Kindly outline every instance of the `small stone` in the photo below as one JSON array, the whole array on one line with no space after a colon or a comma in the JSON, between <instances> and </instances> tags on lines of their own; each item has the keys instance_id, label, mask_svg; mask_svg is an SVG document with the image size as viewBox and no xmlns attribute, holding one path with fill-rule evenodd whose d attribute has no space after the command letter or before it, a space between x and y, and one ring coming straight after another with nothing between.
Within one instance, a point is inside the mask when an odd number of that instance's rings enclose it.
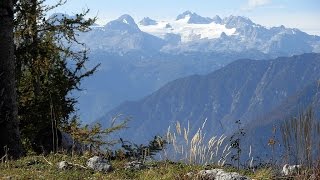
<instances>
[{"instance_id":1,"label":"small stone","mask_svg":"<svg viewBox=\"0 0 320 180\"><path fill-rule=\"evenodd\" d=\"M286 176L290 175L294 175L299 174L300 170L301 172L302 166L303 165L292 165L286 164L283 166L282 173L282 174Z\"/></svg>"},{"instance_id":2,"label":"small stone","mask_svg":"<svg viewBox=\"0 0 320 180\"><path fill-rule=\"evenodd\" d=\"M112 170L112 167L107 160L103 158L98 156L95 156L91 158L87 161L87 166L95 171L108 172Z\"/></svg>"},{"instance_id":3,"label":"small stone","mask_svg":"<svg viewBox=\"0 0 320 180\"><path fill-rule=\"evenodd\" d=\"M188 178L193 178L194 177L194 173L192 172L188 172L185 176Z\"/></svg>"},{"instance_id":4,"label":"small stone","mask_svg":"<svg viewBox=\"0 0 320 180\"><path fill-rule=\"evenodd\" d=\"M134 161L126 163L125 168L125 169L129 170L127 169L134 170L139 170L144 169L147 167L141 162L137 161Z\"/></svg>"},{"instance_id":5,"label":"small stone","mask_svg":"<svg viewBox=\"0 0 320 180\"><path fill-rule=\"evenodd\" d=\"M63 170L72 168L72 165L65 161L62 161L58 163L58 168Z\"/></svg>"}]
</instances>

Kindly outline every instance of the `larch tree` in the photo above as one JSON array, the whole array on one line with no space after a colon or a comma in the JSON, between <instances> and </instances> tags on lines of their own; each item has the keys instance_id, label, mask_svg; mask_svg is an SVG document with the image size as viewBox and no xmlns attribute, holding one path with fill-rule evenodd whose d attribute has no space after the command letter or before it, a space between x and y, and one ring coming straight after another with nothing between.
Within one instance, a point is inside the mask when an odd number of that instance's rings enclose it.
<instances>
[{"instance_id":1,"label":"larch tree","mask_svg":"<svg viewBox=\"0 0 320 180\"><path fill-rule=\"evenodd\" d=\"M61 0L54 6L49 6L45 4L45 0L18 0L15 6L14 32L15 46L15 54L17 58L17 71L19 116L22 142L26 149L31 148L41 153L39 136L44 138L43 129L51 129L46 135L52 140L52 151L56 151L58 146L57 135L57 129L67 125L71 118L70 115L76 111L75 107L76 99L69 94L75 90L80 90L79 86L82 79L93 74L97 67L87 68L85 63L88 61L86 45L78 41L77 36L82 33L89 31L91 26L94 22L95 18L86 19L85 17L88 11L71 16L64 14L47 14L51 10L62 5L66 2Z\"/></svg>"}]
</instances>

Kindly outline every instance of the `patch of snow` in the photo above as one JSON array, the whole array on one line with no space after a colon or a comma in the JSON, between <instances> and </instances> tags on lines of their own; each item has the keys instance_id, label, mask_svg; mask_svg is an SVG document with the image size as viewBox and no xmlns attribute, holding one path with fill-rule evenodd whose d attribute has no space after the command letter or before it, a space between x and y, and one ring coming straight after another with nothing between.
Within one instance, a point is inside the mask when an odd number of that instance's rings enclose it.
<instances>
[{"instance_id":1,"label":"patch of snow","mask_svg":"<svg viewBox=\"0 0 320 180\"><path fill-rule=\"evenodd\" d=\"M146 26L140 25L139 26L139 27L142 31L153 35L159 37L163 39L167 33L180 35L181 37L181 41L184 42L189 42L194 40L203 39L212 39L219 38L222 33L224 32L227 36L234 35L236 31L236 29L235 28L229 29L224 25L218 24L214 22L213 22L209 24L189 24L188 22L191 16L187 15L184 19L182 19L171 21L161 21L157 23L159 24ZM168 24L172 25L170 26L172 27L168 28Z\"/></svg>"},{"instance_id":2,"label":"patch of snow","mask_svg":"<svg viewBox=\"0 0 320 180\"><path fill-rule=\"evenodd\" d=\"M126 19L123 19L123 23L128 24L129 24Z\"/></svg>"}]
</instances>

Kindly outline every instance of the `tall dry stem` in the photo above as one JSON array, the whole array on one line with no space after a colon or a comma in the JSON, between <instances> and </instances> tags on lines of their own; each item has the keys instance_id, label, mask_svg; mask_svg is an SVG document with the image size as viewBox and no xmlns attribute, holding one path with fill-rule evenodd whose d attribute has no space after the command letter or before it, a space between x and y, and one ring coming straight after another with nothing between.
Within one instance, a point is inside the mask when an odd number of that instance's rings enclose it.
<instances>
[{"instance_id":1,"label":"tall dry stem","mask_svg":"<svg viewBox=\"0 0 320 180\"><path fill-rule=\"evenodd\" d=\"M172 152L170 157L166 157L172 160L177 160L192 164L213 164L224 165L230 153L230 146L226 143L224 143L226 136L222 135L218 137L219 136L206 137L206 134L204 130L207 120L206 118L202 125L194 134L190 136L190 128L189 121L187 127L183 127L180 122L176 122L175 127L175 131L171 131L170 125L166 135L168 143L172 145L173 152ZM168 148L166 152L171 151ZM183 134L182 130L183 128Z\"/></svg>"}]
</instances>

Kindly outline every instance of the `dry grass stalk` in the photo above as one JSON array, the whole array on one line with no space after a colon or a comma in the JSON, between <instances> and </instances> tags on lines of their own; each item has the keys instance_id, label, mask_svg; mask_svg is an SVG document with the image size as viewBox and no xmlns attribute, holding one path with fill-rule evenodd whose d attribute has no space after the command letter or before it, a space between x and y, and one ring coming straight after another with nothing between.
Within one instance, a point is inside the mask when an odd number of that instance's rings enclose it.
<instances>
[{"instance_id":1,"label":"dry grass stalk","mask_svg":"<svg viewBox=\"0 0 320 180\"><path fill-rule=\"evenodd\" d=\"M313 161L313 156L319 153L318 146L320 142L318 138L320 133L319 132L320 123L316 119L312 109L308 109L305 113L301 113L296 117L284 122L285 123L281 126L282 140L285 148L286 154L285 158L286 163L304 164L307 167L312 167L314 162Z\"/></svg>"},{"instance_id":2,"label":"dry grass stalk","mask_svg":"<svg viewBox=\"0 0 320 180\"><path fill-rule=\"evenodd\" d=\"M223 166L225 163L231 151L229 144L224 145L225 138L227 137L223 135L219 136L213 136L209 138L206 137L206 133L204 131L207 119L203 123L201 127L196 132L193 136L190 136L190 127L188 122L187 128L181 126L180 122L175 123L175 132L172 132L170 126L168 128L167 135L167 139L168 143L172 145L174 153L175 154L170 157L167 156L167 158L175 160L180 160L191 164L195 163L196 164L217 164ZM183 128L183 134L181 130L182 130ZM223 151L220 149L223 148Z\"/></svg>"}]
</instances>

